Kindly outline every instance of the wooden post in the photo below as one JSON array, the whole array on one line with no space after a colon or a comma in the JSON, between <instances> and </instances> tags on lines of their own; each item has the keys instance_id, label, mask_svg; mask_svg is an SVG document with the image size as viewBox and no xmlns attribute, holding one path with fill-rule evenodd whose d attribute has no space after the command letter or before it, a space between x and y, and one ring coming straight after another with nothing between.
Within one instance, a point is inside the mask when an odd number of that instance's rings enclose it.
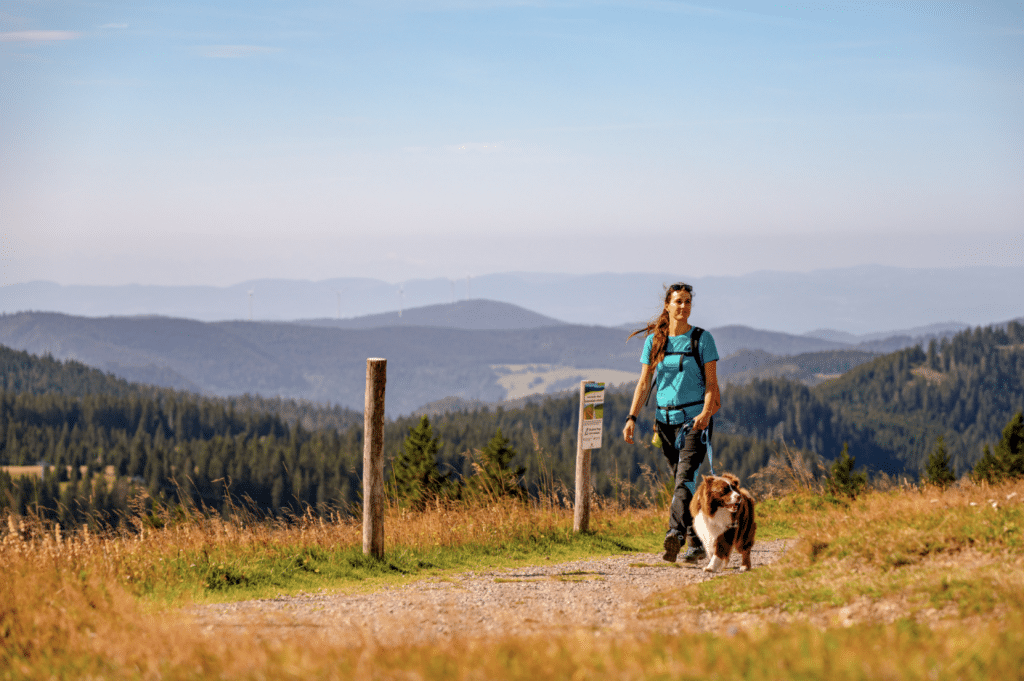
<instances>
[{"instance_id":1,"label":"wooden post","mask_svg":"<svg viewBox=\"0 0 1024 681\"><path fill-rule=\"evenodd\" d=\"M589 530L590 511L591 467L591 449L583 449L584 399L586 381L581 381L579 391L579 411L576 468L576 486L574 512L574 533L585 532Z\"/></svg>"},{"instance_id":2,"label":"wooden post","mask_svg":"<svg viewBox=\"0 0 1024 681\"><path fill-rule=\"evenodd\" d=\"M385 390L386 380L386 359L378 358L368 358L367 365L364 411L363 501L363 552L379 559L384 558L384 529L383 524L384 504L383 456Z\"/></svg>"}]
</instances>

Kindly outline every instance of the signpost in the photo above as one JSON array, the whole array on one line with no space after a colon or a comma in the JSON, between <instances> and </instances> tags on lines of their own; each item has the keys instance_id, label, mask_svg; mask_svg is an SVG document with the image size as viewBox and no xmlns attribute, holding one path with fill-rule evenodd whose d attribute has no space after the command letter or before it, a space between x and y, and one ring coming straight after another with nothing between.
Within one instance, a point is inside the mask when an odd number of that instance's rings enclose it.
<instances>
[{"instance_id":1,"label":"signpost","mask_svg":"<svg viewBox=\"0 0 1024 681\"><path fill-rule=\"evenodd\" d=\"M576 467L576 490L574 512L574 532L584 532L589 531L591 478L590 472L591 464L591 450L601 447L603 420L604 383L580 381L580 401Z\"/></svg>"}]
</instances>

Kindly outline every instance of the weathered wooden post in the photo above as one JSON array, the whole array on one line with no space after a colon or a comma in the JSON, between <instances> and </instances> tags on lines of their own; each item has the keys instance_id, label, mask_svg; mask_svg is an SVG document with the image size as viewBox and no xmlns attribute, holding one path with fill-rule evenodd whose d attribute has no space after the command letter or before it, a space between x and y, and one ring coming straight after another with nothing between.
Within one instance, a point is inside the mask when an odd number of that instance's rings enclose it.
<instances>
[{"instance_id":1,"label":"weathered wooden post","mask_svg":"<svg viewBox=\"0 0 1024 681\"><path fill-rule=\"evenodd\" d=\"M383 524L384 504L383 456L385 390L386 380L386 358L367 358L367 366L364 411L363 501L363 554L371 554L376 558L384 558L384 529Z\"/></svg>"},{"instance_id":2,"label":"weathered wooden post","mask_svg":"<svg viewBox=\"0 0 1024 681\"><path fill-rule=\"evenodd\" d=\"M580 382L579 419L576 464L574 518L574 532L585 532L589 530L590 511L591 465L591 449L583 449L584 439L584 396L586 381Z\"/></svg>"},{"instance_id":3,"label":"weathered wooden post","mask_svg":"<svg viewBox=\"0 0 1024 681\"><path fill-rule=\"evenodd\" d=\"M576 489L574 511L574 532L585 532L589 531L591 478L591 452L593 448L599 448L601 444L602 428L604 384L585 381L580 382L580 399L576 467Z\"/></svg>"}]
</instances>

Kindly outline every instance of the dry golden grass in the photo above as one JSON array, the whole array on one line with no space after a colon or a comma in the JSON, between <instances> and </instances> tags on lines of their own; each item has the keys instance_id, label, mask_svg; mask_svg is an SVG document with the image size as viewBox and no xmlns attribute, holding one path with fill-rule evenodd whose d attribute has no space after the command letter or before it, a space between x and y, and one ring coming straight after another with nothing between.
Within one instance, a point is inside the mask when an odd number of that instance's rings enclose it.
<instances>
[{"instance_id":1,"label":"dry golden grass","mask_svg":"<svg viewBox=\"0 0 1024 681\"><path fill-rule=\"evenodd\" d=\"M893 622L867 620L826 624L805 619L738 629L734 635L649 636L586 631L537 639L509 635L498 640L458 638L430 646L384 645L369 639L356 646L331 646L318 639L270 641L241 634L210 637L189 627L189 620L159 600L137 598L139 593L174 593L183 555L229 559L302 549L326 551L362 545L358 523L300 518L285 522L166 516L164 529L152 529L140 516L132 528L100 535L82 532L68 538L39 523L12 520L0 545L0 678L341 678L348 679L693 678L966 679L1017 678L1024 663L1024 605L1021 601L1021 500L1024 482L997 488L908 489L871 493L842 506L805 492L761 504L766 521L779 514L798 524L801 548L780 565L663 596L652 617L697 607L724 614L737 606L749 615L795 602L797 611L880 602L907 591L916 604ZM467 544L512 547L570 531L571 516L565 508L498 502L465 509L436 507L418 515L391 509L386 526L388 552L443 549L456 552ZM661 522L661 509L625 510L610 504L594 513L596 533L632 529L642 535ZM943 614L942 623L912 617L927 608Z\"/></svg>"},{"instance_id":2,"label":"dry golden grass","mask_svg":"<svg viewBox=\"0 0 1024 681\"><path fill-rule=\"evenodd\" d=\"M148 505L141 499L134 515L118 528L96 533L87 529L64 537L59 525L30 518L9 518L7 531L0 543L0 561L17 560L37 567L100 574L106 583L117 582L136 595L152 595L172 601L209 594L213 579L237 579L242 566L264 562L266 570L281 570L298 555L304 560L361 556L362 532L360 521L339 514L327 519L310 514L282 519L259 518L240 511L230 519L178 509L155 516L143 511ZM435 504L418 514L395 506L388 507L385 520L385 553L393 572L403 572L403 560L444 562L445 556L467 549L511 555L528 553L531 547L578 541L572 534L572 510L561 504L520 503L510 499L484 499L472 504ZM602 533L629 537L651 532L660 522L661 511L654 508L626 508L606 499L595 504L592 522L596 537Z\"/></svg>"},{"instance_id":3,"label":"dry golden grass","mask_svg":"<svg viewBox=\"0 0 1024 681\"><path fill-rule=\"evenodd\" d=\"M899 601L899 615L913 617L950 605L955 616L1011 610L1024 612L1024 480L993 487L965 482L946 490L936 487L909 488L870 493L855 500L835 500L804 492L768 501L759 507L770 515L784 515L799 528L799 537L792 551L782 561L743 580L703 584L650 598L645 606L652 616L670 616L697 609L724 612L763 613L767 619L782 620L788 612L820 613L861 599Z\"/></svg>"},{"instance_id":4,"label":"dry golden grass","mask_svg":"<svg viewBox=\"0 0 1024 681\"><path fill-rule=\"evenodd\" d=\"M362 536L360 523L348 518L321 519L310 515L286 520L257 520L242 514L231 520L180 511L155 518L139 512L122 529L96 533L85 528L67 537L58 525L29 518L8 518L0 544L0 678L64 676L118 678L292 676L311 672L352 679L351 674L325 668L324 655L354 674L366 664L346 651L309 651L294 644L256 642L244 636L210 639L188 628L188 620L166 604L184 603L204 592L191 587L181 569L201 555L210 565L243 564L254 557L316 555L316 551L361 553ZM386 518L386 555L418 552L457 552L467 547L500 548L506 557L510 548L571 536L572 510L555 504L524 504L509 500L487 500L467 507L436 505L419 514L391 507ZM593 523L596 530L614 528L620 535L640 534L661 521L658 509L620 509L608 502L595 508ZM390 577L385 563L377 581ZM368 559L371 577L375 562Z\"/></svg>"}]
</instances>

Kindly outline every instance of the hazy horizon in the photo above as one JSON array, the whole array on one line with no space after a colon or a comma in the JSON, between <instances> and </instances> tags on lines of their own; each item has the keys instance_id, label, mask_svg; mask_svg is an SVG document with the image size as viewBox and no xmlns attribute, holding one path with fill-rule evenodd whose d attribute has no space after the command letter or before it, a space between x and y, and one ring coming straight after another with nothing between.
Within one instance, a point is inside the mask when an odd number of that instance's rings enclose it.
<instances>
[{"instance_id":1,"label":"hazy horizon","mask_svg":"<svg viewBox=\"0 0 1024 681\"><path fill-rule=\"evenodd\" d=\"M251 280L228 286L62 286L54 283L18 284L0 287L0 311L7 313L30 310L46 310L86 316L160 315L209 321L236 320L289 321L307 319L344 319L452 302L483 299L509 303L566 323L612 326L636 323L649 318L660 309L663 286L682 279L695 286L694 324L709 327L737 324L761 329L798 334L828 328L853 334L880 333L955 321L971 326L1001 323L1024 316L1024 300L1019 295L1024 267L912 268L861 266L849 268L798 273L771 271L739 276L691 277L662 272L576 275L568 273L498 273L465 279L410 279L396 285L374 278L316 280L282 279Z\"/></svg>"}]
</instances>

